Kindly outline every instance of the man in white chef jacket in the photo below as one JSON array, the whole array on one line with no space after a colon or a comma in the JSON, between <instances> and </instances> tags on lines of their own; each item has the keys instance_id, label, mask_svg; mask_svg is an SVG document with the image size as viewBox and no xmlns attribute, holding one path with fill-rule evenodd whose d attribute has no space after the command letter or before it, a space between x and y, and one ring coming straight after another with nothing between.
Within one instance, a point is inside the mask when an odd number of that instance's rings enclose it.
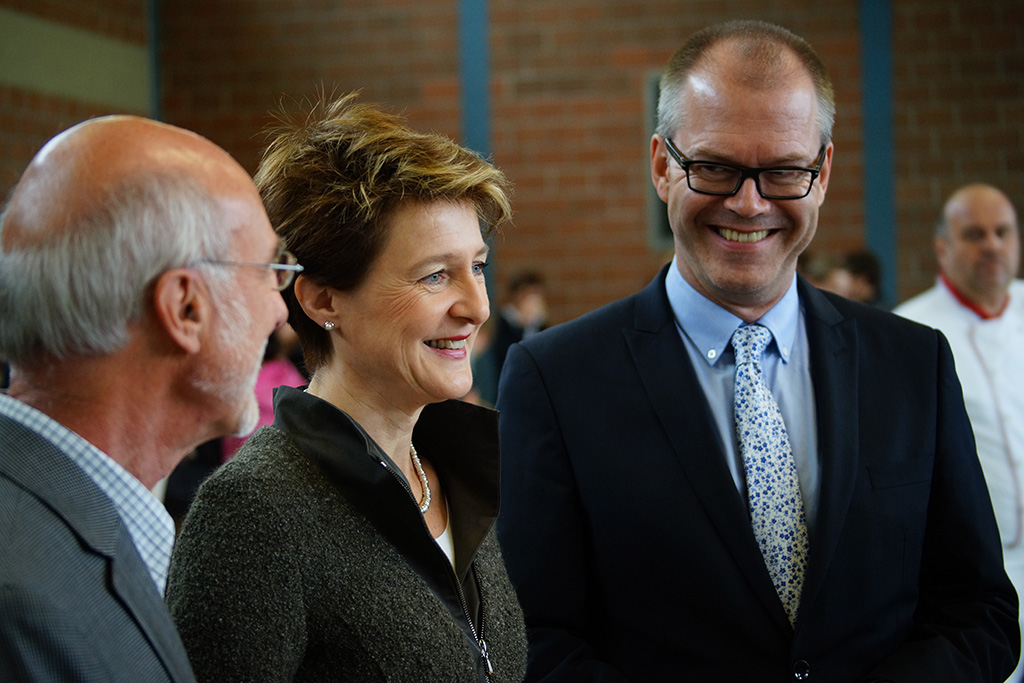
<instances>
[{"instance_id":1,"label":"man in white chef jacket","mask_svg":"<svg viewBox=\"0 0 1024 683\"><path fill-rule=\"evenodd\" d=\"M1000 189L984 184L970 184L955 191L947 201L937 227L934 243L940 271L937 285L897 307L894 312L941 330L951 345L968 412L976 438L978 454L985 474L1002 539L1006 572L1020 594L1024 594L1024 360L1024 280L1017 279L1021 252L1017 214L1011 201ZM1007 681L1024 682L1024 668L1020 664Z\"/></svg>"}]
</instances>

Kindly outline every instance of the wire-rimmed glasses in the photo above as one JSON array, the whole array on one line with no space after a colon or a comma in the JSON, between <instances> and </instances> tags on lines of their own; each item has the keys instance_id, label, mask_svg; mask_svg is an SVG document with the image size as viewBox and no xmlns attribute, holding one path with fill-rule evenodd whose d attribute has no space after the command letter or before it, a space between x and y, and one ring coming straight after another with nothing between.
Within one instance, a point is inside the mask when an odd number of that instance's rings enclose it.
<instances>
[{"instance_id":1,"label":"wire-rimmed glasses","mask_svg":"<svg viewBox=\"0 0 1024 683\"><path fill-rule=\"evenodd\" d=\"M273 271L276 279L275 289L279 291L286 289L296 275L304 270L303 266L298 264L295 256L286 250L281 250L271 262L265 263L238 262L222 260L203 260L196 263L214 265L265 268Z\"/></svg>"}]
</instances>

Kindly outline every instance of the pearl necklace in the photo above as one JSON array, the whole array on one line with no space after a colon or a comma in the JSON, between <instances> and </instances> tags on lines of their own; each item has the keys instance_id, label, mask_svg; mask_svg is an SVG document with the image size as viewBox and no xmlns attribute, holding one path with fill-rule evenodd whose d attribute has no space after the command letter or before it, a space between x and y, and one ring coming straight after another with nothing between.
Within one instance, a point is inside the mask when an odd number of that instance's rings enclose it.
<instances>
[{"instance_id":1,"label":"pearl necklace","mask_svg":"<svg viewBox=\"0 0 1024 683\"><path fill-rule=\"evenodd\" d=\"M410 442L410 454L413 464L421 483L423 494L418 504L420 512L424 515L428 510L431 503L431 493L429 487L427 476L422 466L416 450Z\"/></svg>"}]
</instances>

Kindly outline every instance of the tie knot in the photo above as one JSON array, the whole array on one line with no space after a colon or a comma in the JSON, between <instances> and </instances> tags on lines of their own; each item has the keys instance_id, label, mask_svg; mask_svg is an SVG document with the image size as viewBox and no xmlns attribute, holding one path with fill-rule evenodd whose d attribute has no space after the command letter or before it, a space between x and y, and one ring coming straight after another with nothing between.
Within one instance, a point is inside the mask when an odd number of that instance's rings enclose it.
<instances>
[{"instance_id":1,"label":"tie knot","mask_svg":"<svg viewBox=\"0 0 1024 683\"><path fill-rule=\"evenodd\" d=\"M764 350L772 338L771 332L764 326L757 324L752 324L738 327L731 338L736 358L736 364L755 362L759 362Z\"/></svg>"}]
</instances>

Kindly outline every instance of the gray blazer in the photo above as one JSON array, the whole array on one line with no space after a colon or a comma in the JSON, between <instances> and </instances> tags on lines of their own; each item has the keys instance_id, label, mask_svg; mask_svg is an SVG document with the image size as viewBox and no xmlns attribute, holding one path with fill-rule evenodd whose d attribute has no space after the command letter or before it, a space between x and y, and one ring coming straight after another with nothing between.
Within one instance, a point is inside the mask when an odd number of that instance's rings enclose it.
<instances>
[{"instance_id":1,"label":"gray blazer","mask_svg":"<svg viewBox=\"0 0 1024 683\"><path fill-rule=\"evenodd\" d=\"M50 442L10 419L0 416L0 679L18 681L190 682L195 680L184 649L159 594L113 504L88 476Z\"/></svg>"}]
</instances>

